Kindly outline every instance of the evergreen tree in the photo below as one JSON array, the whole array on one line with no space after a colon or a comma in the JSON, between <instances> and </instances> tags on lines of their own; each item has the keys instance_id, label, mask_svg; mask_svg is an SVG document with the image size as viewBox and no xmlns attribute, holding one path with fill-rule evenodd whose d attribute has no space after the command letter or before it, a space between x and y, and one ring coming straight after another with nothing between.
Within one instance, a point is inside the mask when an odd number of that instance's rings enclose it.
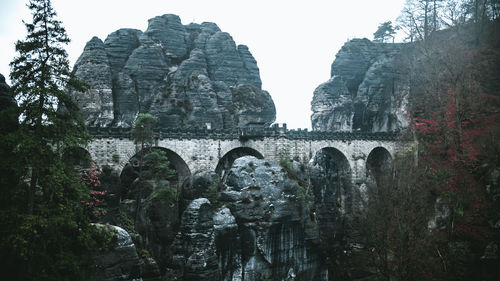
<instances>
[{"instance_id":1,"label":"evergreen tree","mask_svg":"<svg viewBox=\"0 0 500 281\"><path fill-rule=\"evenodd\" d=\"M153 129L158 119L150 114L140 113L137 118L132 129L131 134L135 142L141 145L140 158L139 168L140 172L139 173L139 177L141 177L142 169L143 168L144 156L146 152L145 149L151 147L153 143Z\"/></svg>"},{"instance_id":2,"label":"evergreen tree","mask_svg":"<svg viewBox=\"0 0 500 281\"><path fill-rule=\"evenodd\" d=\"M53 147L62 152L66 147L82 145L88 140L84 123L78 115L78 108L66 91L66 87L75 87L82 89L82 84L71 75L67 54L63 46L70 42L65 30L61 25L61 22L55 19L56 14L51 5L50 0L31 0L27 6L32 10L33 23L25 23L28 33L25 40L16 42L16 50L19 54L11 63L11 72L10 76L13 83L12 88L20 102L21 120L21 134L23 134L23 141L20 147L26 158L27 163L31 171L27 207L29 213L33 213L34 194L41 179L41 169L46 167L46 157L53 153Z\"/></svg>"},{"instance_id":3,"label":"evergreen tree","mask_svg":"<svg viewBox=\"0 0 500 281\"><path fill-rule=\"evenodd\" d=\"M144 157L144 166L148 169L145 172L144 178L153 180L157 182L164 180L168 180L172 179L175 174L175 170L170 169L170 161L169 161L165 151L158 149L154 149L147 153Z\"/></svg>"},{"instance_id":4,"label":"evergreen tree","mask_svg":"<svg viewBox=\"0 0 500 281\"><path fill-rule=\"evenodd\" d=\"M394 42L394 36L396 33L391 21L390 21L380 24L377 30L373 35L374 37L374 41L380 42L382 43L387 39L388 39L392 38Z\"/></svg>"},{"instance_id":5,"label":"evergreen tree","mask_svg":"<svg viewBox=\"0 0 500 281\"><path fill-rule=\"evenodd\" d=\"M9 186L1 185L2 203L0 211L1 236L0 243L1 250L0 258L6 280L83 280L86 272L89 251L92 247L91 226L85 214L82 202L88 200L88 192L77 176L73 166L62 158L62 154L67 148L82 145L89 141L83 121L78 115L78 108L65 91L69 87L83 89L82 84L72 76L64 45L70 41L64 29L58 20L49 0L30 0L27 6L32 12L32 23L25 23L27 34L25 40L17 42L15 46L18 54L10 64L11 68L12 91L19 104L19 125L17 129L1 140L18 140L15 148L5 152L8 167L0 169L2 178L11 172Z\"/></svg>"},{"instance_id":6,"label":"evergreen tree","mask_svg":"<svg viewBox=\"0 0 500 281\"><path fill-rule=\"evenodd\" d=\"M139 181L143 180L144 174L143 176L144 157L147 152L144 150L152 148L153 142L153 128L157 121L157 118L149 114L140 113L135 122L131 132L132 137L136 143L141 145L139 167ZM141 196L141 186L139 183L139 189L137 194L136 203L136 212L135 221L137 221L139 213L140 204Z\"/></svg>"}]
</instances>

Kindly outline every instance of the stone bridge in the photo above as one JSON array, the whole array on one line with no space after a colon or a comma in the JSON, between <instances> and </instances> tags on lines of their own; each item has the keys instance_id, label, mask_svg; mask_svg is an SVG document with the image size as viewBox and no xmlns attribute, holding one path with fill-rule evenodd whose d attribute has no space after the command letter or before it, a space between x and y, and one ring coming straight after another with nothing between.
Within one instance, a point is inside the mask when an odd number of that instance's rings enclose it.
<instances>
[{"instance_id":1,"label":"stone bridge","mask_svg":"<svg viewBox=\"0 0 500 281\"><path fill-rule=\"evenodd\" d=\"M285 158L294 159L307 164L321 149L328 149L332 150L346 160L352 173L353 182L365 180L368 162L390 157L392 159L400 146L396 140L398 133L360 133L338 132L320 132L304 130L287 130L285 123L281 126L275 125L269 128L251 128L235 130L186 129L165 131L155 130L155 147L164 150L177 171L181 181L194 173L204 170L211 170L222 174L239 156L250 155L260 158L278 161ZM113 128L89 128L89 132L95 137L86 149L94 162L100 167L107 166L120 173L125 166L139 152L140 148L130 137L129 129Z\"/></svg>"}]
</instances>

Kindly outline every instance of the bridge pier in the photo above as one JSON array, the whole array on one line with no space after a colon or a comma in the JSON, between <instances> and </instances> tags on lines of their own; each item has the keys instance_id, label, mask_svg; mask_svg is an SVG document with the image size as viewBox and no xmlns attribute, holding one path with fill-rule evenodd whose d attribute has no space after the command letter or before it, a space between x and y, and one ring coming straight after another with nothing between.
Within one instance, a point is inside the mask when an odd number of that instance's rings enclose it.
<instances>
[{"instance_id":1,"label":"bridge pier","mask_svg":"<svg viewBox=\"0 0 500 281\"><path fill-rule=\"evenodd\" d=\"M88 146L84 148L87 149L91 156L92 160L100 167L108 166L114 171L120 172L126 164L139 150L139 149L130 138L121 138L105 137L103 138L96 138L88 144Z\"/></svg>"}]
</instances>

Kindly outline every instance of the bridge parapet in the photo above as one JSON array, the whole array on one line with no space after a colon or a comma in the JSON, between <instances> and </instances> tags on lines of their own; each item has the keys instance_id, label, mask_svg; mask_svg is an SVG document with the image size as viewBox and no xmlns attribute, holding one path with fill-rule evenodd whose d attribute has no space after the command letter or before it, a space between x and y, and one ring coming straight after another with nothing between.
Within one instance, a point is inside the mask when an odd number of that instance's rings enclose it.
<instances>
[{"instance_id":1,"label":"bridge parapet","mask_svg":"<svg viewBox=\"0 0 500 281\"><path fill-rule=\"evenodd\" d=\"M309 140L313 141L320 140L340 140L344 141L359 140L395 141L400 136L400 132L379 132L375 133L357 132L336 132L314 131L308 131L308 129L288 130L285 123L282 127L276 124L270 127L261 127L229 129L212 129L191 127L171 129L157 128L153 130L155 137L159 139L201 139L230 140L238 139L241 141L253 140L267 138L284 138L292 140ZM97 138L130 138L130 128L104 127L88 127L89 133Z\"/></svg>"}]
</instances>

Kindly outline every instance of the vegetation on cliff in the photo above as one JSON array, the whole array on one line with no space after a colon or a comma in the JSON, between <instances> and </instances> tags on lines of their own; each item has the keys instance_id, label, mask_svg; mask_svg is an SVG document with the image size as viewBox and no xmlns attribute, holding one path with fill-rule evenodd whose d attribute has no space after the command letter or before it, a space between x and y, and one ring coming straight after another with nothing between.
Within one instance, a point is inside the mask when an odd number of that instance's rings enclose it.
<instances>
[{"instance_id":1,"label":"vegetation on cliff","mask_svg":"<svg viewBox=\"0 0 500 281\"><path fill-rule=\"evenodd\" d=\"M499 182L500 148L498 140L500 116L500 95L498 80L500 73L500 39L497 1L409 1L401 19L409 34L409 39L414 41L412 49L402 55L398 63L398 68L409 80L409 111L411 122L406 138L415 141L414 150L396 160L393 175L387 175L369 189L369 200L362 221L364 236L377 277L381 280L496 280L500 274L498 267L500 238L499 224L500 220ZM445 24L446 30L439 30L439 24Z\"/></svg>"}]
</instances>

